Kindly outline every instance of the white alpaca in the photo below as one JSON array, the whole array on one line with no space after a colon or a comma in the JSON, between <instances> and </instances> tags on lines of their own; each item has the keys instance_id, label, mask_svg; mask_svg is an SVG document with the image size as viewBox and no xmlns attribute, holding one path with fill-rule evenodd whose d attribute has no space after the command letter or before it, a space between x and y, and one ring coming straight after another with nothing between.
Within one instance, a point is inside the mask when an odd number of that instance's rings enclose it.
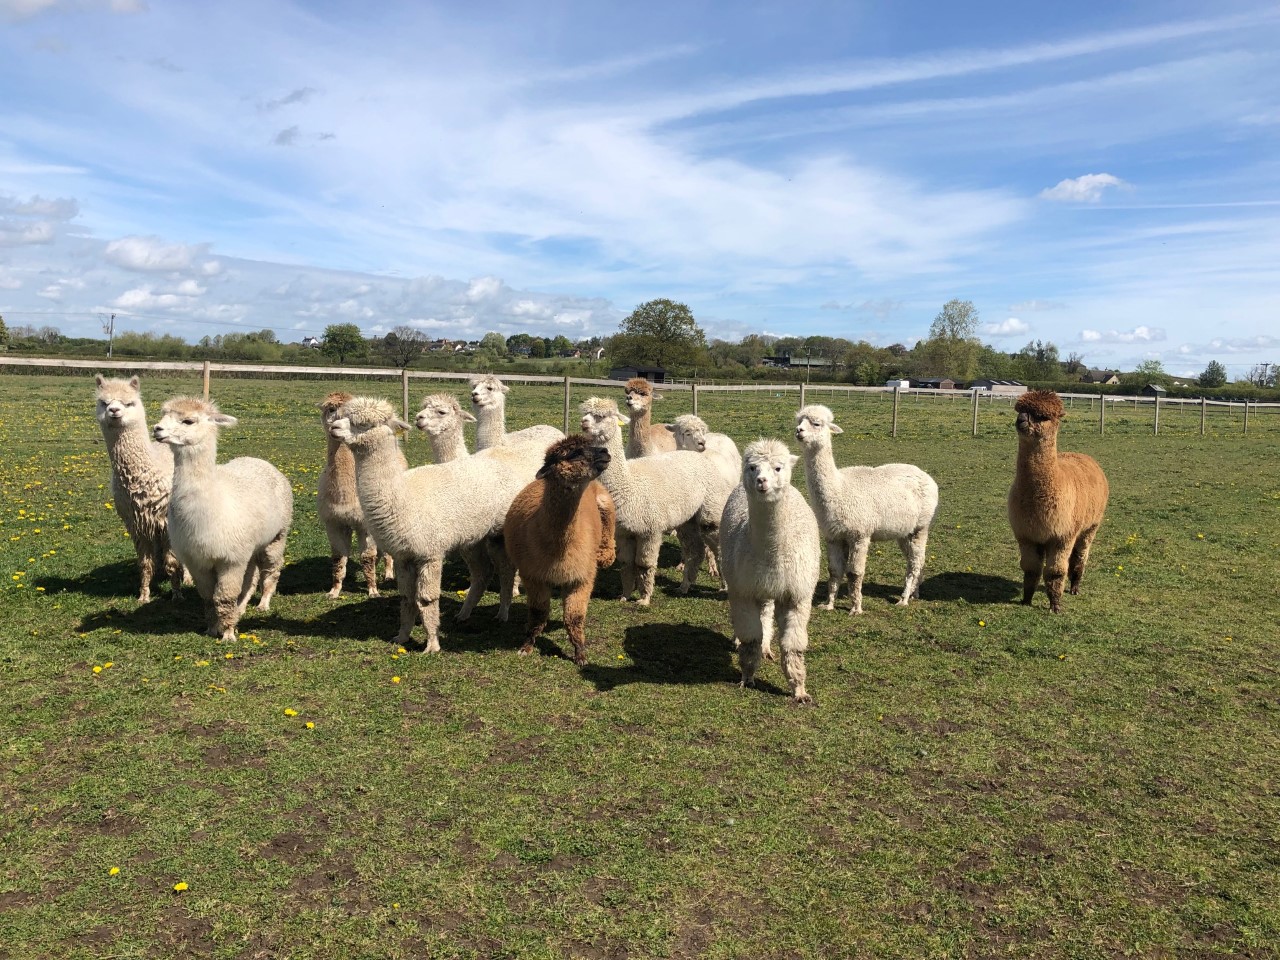
<instances>
[{"instance_id":1,"label":"white alpaca","mask_svg":"<svg viewBox=\"0 0 1280 960\"><path fill-rule=\"evenodd\" d=\"M776 621L784 671L796 703L812 703L805 687L806 677L804 654L808 644L807 629L814 591L819 577L821 545L818 521L801 494L791 484L792 467L798 459L778 440L758 440L745 449L742 484L733 490L725 507L721 524L722 567L727 584L730 616L739 645L742 686L752 686L762 657L768 653L770 636Z\"/></svg>"},{"instance_id":2,"label":"white alpaca","mask_svg":"<svg viewBox=\"0 0 1280 960\"><path fill-rule=\"evenodd\" d=\"M724 493L726 501L731 490L739 483L742 469L742 457L735 442L725 434L711 432L704 419L692 414L677 416L672 424L664 425L674 438L678 449L698 452L712 458L727 484ZM707 544L706 558L710 575L714 578L720 579L717 554L720 546L714 540ZM713 512L722 512L723 503L708 505Z\"/></svg>"},{"instance_id":3,"label":"white alpaca","mask_svg":"<svg viewBox=\"0 0 1280 960\"><path fill-rule=\"evenodd\" d=\"M466 422L476 422L477 418L469 412L462 409L457 399L449 394L439 393L425 396L415 419L415 426L426 434L432 449L433 462L439 464L469 456L465 441L464 426Z\"/></svg>"},{"instance_id":4,"label":"white alpaca","mask_svg":"<svg viewBox=\"0 0 1280 960\"><path fill-rule=\"evenodd\" d=\"M461 551L471 576L470 589L456 617L465 621L483 595L492 569L485 542L500 535L509 506L518 492L534 478L543 461L543 449L535 442L508 444L442 464L430 464L404 471L398 456L395 431L409 429L387 401L359 396L347 402L330 428L330 434L350 447L355 456L357 492L369 527L379 545L394 556L401 600L399 642L408 646L416 620L420 616L427 633L426 652L438 652L439 604L443 560L450 550ZM500 572L499 621L508 617L514 568L508 563Z\"/></svg>"},{"instance_id":5,"label":"white alpaca","mask_svg":"<svg viewBox=\"0 0 1280 960\"><path fill-rule=\"evenodd\" d=\"M320 475L317 493L317 512L330 543L332 577L329 598L340 596L352 547L352 537L356 538L368 597L378 597L377 574L378 547L365 523L355 486L354 457L348 449L328 434L329 425L336 419L340 408L353 395L343 392L328 394L319 405L327 440L326 463ZM394 560L383 550L387 579L394 579Z\"/></svg>"},{"instance_id":6,"label":"white alpaca","mask_svg":"<svg viewBox=\"0 0 1280 960\"><path fill-rule=\"evenodd\" d=\"M862 613L862 585L869 546L872 541L896 540L908 563L900 606L917 597L926 558L929 529L938 506L938 489L935 480L915 465L895 463L876 467L854 466L837 469L832 452L831 435L844 432L834 421L831 409L820 405L809 405L797 412L796 436L803 446L808 489L828 551L829 575L828 600L823 609L833 610L841 580L848 574L852 603L851 614Z\"/></svg>"},{"instance_id":7,"label":"white alpaca","mask_svg":"<svg viewBox=\"0 0 1280 960\"><path fill-rule=\"evenodd\" d=\"M221 413L214 404L194 398L176 397L163 404L161 420L154 426L154 438L172 448L174 459L173 491L168 510L169 537L176 557L187 567L205 604L209 635L226 640L235 640L236 626L260 577L261 585L259 609L268 610L283 567L286 538L292 518L293 496L290 482L271 464L258 458L240 457L221 465L217 464L217 433L220 428L235 426L237 418Z\"/></svg>"},{"instance_id":8,"label":"white alpaca","mask_svg":"<svg viewBox=\"0 0 1280 960\"><path fill-rule=\"evenodd\" d=\"M626 403L630 411L630 431L625 453L628 458L635 459L657 453L674 451L678 448L667 424L652 424L652 402L662 399L662 394L654 392L651 384L644 377L636 377L627 381L624 387Z\"/></svg>"},{"instance_id":9,"label":"white alpaca","mask_svg":"<svg viewBox=\"0 0 1280 960\"><path fill-rule=\"evenodd\" d=\"M706 542L717 543L720 517L714 506L723 503L729 488L712 459L691 451L676 451L628 461L623 450L621 428L626 422L613 400L590 398L581 405L583 430L610 453L610 463L599 478L614 500L617 513L617 554L622 566L622 599L627 600L638 589L640 606L651 603L658 554L665 531L676 529L686 559L681 592L686 594L696 578Z\"/></svg>"},{"instance_id":10,"label":"white alpaca","mask_svg":"<svg viewBox=\"0 0 1280 960\"><path fill-rule=\"evenodd\" d=\"M493 375L471 378L471 400L477 423L476 451L480 451L506 443L533 441L542 444L543 450L565 436L560 429L547 425L536 425L509 434L505 432L505 396L509 391L509 387Z\"/></svg>"},{"instance_id":11,"label":"white alpaca","mask_svg":"<svg viewBox=\"0 0 1280 960\"><path fill-rule=\"evenodd\" d=\"M182 567L170 549L167 525L167 512L172 488L173 458L170 449L153 441L148 428L137 375L127 381L96 376L96 417L101 428L112 469L110 488L114 505L135 548L141 584L138 603L149 603L151 584L158 569L168 576L171 586L171 600L181 600Z\"/></svg>"}]
</instances>

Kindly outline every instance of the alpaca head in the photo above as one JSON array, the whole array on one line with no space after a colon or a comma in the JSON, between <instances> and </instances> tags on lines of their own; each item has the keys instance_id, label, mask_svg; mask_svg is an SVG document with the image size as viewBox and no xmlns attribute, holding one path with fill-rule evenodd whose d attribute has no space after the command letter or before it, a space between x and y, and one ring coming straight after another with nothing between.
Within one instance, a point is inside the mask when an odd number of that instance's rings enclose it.
<instances>
[{"instance_id":1,"label":"alpaca head","mask_svg":"<svg viewBox=\"0 0 1280 960\"><path fill-rule=\"evenodd\" d=\"M766 501L774 501L780 499L791 482L792 469L799 458L790 451L783 442L775 439L760 439L747 446L743 456L742 483L749 497Z\"/></svg>"},{"instance_id":2,"label":"alpaca head","mask_svg":"<svg viewBox=\"0 0 1280 960\"><path fill-rule=\"evenodd\" d=\"M1036 442L1056 438L1060 422L1065 415L1065 409L1059 396L1053 390L1037 390L1023 393L1015 403L1016 418L1015 427L1020 437L1032 442Z\"/></svg>"},{"instance_id":3,"label":"alpaca head","mask_svg":"<svg viewBox=\"0 0 1280 960\"><path fill-rule=\"evenodd\" d=\"M828 407L821 405L807 405L796 414L796 439L807 448L830 445L830 435L842 433L842 428L834 422L834 415Z\"/></svg>"},{"instance_id":4,"label":"alpaca head","mask_svg":"<svg viewBox=\"0 0 1280 960\"><path fill-rule=\"evenodd\" d=\"M395 433L409 429L409 425L397 416L394 408L388 401L377 398L358 396L347 401L339 408L337 417L329 426L329 435L349 446L361 447L383 436L394 438Z\"/></svg>"},{"instance_id":5,"label":"alpaca head","mask_svg":"<svg viewBox=\"0 0 1280 960\"><path fill-rule=\"evenodd\" d=\"M536 474L537 479L544 479L571 490L580 489L603 473L612 460L606 449L595 445L590 437L583 433L566 437L551 445L547 450L543 465Z\"/></svg>"},{"instance_id":6,"label":"alpaca head","mask_svg":"<svg viewBox=\"0 0 1280 960\"><path fill-rule=\"evenodd\" d=\"M321 411L323 423L327 432L329 427L339 416L338 412L344 403L352 399L352 395L345 392L339 391L328 394L318 405Z\"/></svg>"},{"instance_id":7,"label":"alpaca head","mask_svg":"<svg viewBox=\"0 0 1280 960\"><path fill-rule=\"evenodd\" d=\"M415 419L415 427L432 436L439 436L461 428L464 422L476 422L476 417L468 411L463 411L457 399L449 394L439 393L425 396Z\"/></svg>"},{"instance_id":8,"label":"alpaca head","mask_svg":"<svg viewBox=\"0 0 1280 960\"><path fill-rule=\"evenodd\" d=\"M145 422L145 414L139 390L139 379L136 375L128 380L118 379L106 379L99 373L96 377L96 418L104 431L119 431L141 422Z\"/></svg>"},{"instance_id":9,"label":"alpaca head","mask_svg":"<svg viewBox=\"0 0 1280 960\"><path fill-rule=\"evenodd\" d=\"M176 448L190 448L216 442L218 428L235 426L238 422L235 417L221 413L215 404L198 398L179 396L166 401L161 409L161 418L154 427L153 433L156 440Z\"/></svg>"},{"instance_id":10,"label":"alpaca head","mask_svg":"<svg viewBox=\"0 0 1280 960\"><path fill-rule=\"evenodd\" d=\"M624 387L626 398L626 403L632 411L642 411L651 407L652 401L662 399L662 394L654 392L652 386L646 378L636 377L627 381Z\"/></svg>"},{"instance_id":11,"label":"alpaca head","mask_svg":"<svg viewBox=\"0 0 1280 960\"><path fill-rule=\"evenodd\" d=\"M616 402L604 398L592 397L580 404L582 433L589 435L598 445L605 445L612 438L621 436L619 428L629 422L629 418L619 412Z\"/></svg>"},{"instance_id":12,"label":"alpaca head","mask_svg":"<svg viewBox=\"0 0 1280 960\"><path fill-rule=\"evenodd\" d=\"M471 393L471 401L476 410L492 407L505 407L505 395L510 389L496 377L490 374L480 377L475 377L470 379Z\"/></svg>"},{"instance_id":13,"label":"alpaca head","mask_svg":"<svg viewBox=\"0 0 1280 960\"><path fill-rule=\"evenodd\" d=\"M674 434L677 449L705 452L706 448L706 442L709 429L705 421L693 414L687 414L676 417L673 423L667 426L668 430Z\"/></svg>"}]
</instances>

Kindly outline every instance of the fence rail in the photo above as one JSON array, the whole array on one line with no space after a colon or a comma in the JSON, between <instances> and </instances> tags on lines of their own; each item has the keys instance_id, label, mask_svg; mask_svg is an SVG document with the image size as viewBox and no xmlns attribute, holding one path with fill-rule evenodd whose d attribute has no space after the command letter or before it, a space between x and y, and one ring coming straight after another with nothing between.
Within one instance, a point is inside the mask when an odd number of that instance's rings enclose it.
<instances>
[{"instance_id":1,"label":"fence rail","mask_svg":"<svg viewBox=\"0 0 1280 960\"><path fill-rule=\"evenodd\" d=\"M473 372L417 371L377 367L311 366L216 363L211 361L146 361L0 357L0 368L37 368L94 371L158 371L202 373L204 399L208 400L213 374L321 376L345 379L362 377L401 381L404 416L410 417L409 386L411 381L466 381L477 375ZM893 402L892 435L898 437L899 408L904 399L927 397L972 404L972 433L978 436L979 406L1016 400L1017 394L970 389L895 388L821 383L701 383L693 381L661 384L662 391L691 393L693 413L697 414L699 394L772 392L777 395L797 394L801 407L816 396L875 394ZM1099 434L1105 432L1108 405L1151 406L1153 432L1159 434L1161 408L1199 408L1201 436L1205 434L1208 409L1243 410L1243 432L1248 433L1250 413L1280 411L1280 402L1211 400L1207 398L1181 398L1108 395L1058 392L1070 408L1087 400L1091 414L1096 403ZM564 384L564 430L569 433L571 389L575 387L592 386L619 387L619 380L517 373L502 373L503 382L530 384Z\"/></svg>"}]
</instances>

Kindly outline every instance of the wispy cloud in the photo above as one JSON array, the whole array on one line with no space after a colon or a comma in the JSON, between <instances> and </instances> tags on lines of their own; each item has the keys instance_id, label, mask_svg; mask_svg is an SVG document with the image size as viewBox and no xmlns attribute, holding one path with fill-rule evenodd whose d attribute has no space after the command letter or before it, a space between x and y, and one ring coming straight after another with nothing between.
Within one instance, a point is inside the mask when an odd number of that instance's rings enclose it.
<instances>
[{"instance_id":1,"label":"wispy cloud","mask_svg":"<svg viewBox=\"0 0 1280 960\"><path fill-rule=\"evenodd\" d=\"M990 323L983 325L982 331L985 335L997 338L1004 338L1024 335L1030 331L1030 326L1019 318L1010 317L1005 320L997 323Z\"/></svg>"},{"instance_id":2,"label":"wispy cloud","mask_svg":"<svg viewBox=\"0 0 1280 960\"><path fill-rule=\"evenodd\" d=\"M1165 330L1158 327L1151 327L1140 325L1128 331L1111 330L1106 332L1089 329L1081 330L1079 340L1084 343L1127 344L1160 342L1167 339Z\"/></svg>"},{"instance_id":3,"label":"wispy cloud","mask_svg":"<svg viewBox=\"0 0 1280 960\"><path fill-rule=\"evenodd\" d=\"M1046 199L1067 202L1082 202L1095 203L1100 201L1106 189L1128 186L1123 180L1111 174L1102 173L1085 175L1072 179L1064 179L1053 187L1041 191L1040 196Z\"/></svg>"}]
</instances>

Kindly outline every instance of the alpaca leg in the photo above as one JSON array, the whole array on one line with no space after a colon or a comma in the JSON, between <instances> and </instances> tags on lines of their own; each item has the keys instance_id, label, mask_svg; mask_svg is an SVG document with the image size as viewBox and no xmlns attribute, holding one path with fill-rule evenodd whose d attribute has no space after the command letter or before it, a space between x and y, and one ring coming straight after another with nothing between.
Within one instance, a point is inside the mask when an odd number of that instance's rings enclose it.
<instances>
[{"instance_id":1,"label":"alpaca leg","mask_svg":"<svg viewBox=\"0 0 1280 960\"><path fill-rule=\"evenodd\" d=\"M762 625L762 655L765 660L774 661L776 657L772 648L772 641L775 630L775 601L771 599L764 602L761 609Z\"/></svg>"},{"instance_id":2,"label":"alpaca leg","mask_svg":"<svg viewBox=\"0 0 1280 960\"><path fill-rule=\"evenodd\" d=\"M202 600L206 626L204 633L214 637L217 623L215 608L213 602L217 584L217 572L213 567L192 570L193 579L198 593Z\"/></svg>"},{"instance_id":3,"label":"alpaca leg","mask_svg":"<svg viewBox=\"0 0 1280 960\"><path fill-rule=\"evenodd\" d=\"M377 567L378 549L376 544L367 529L357 528L355 532L360 551L361 566L366 583L367 596L373 598L379 596Z\"/></svg>"},{"instance_id":4,"label":"alpaca leg","mask_svg":"<svg viewBox=\"0 0 1280 960\"><path fill-rule=\"evenodd\" d=\"M336 598L341 594L351 549L352 528L336 524L332 525L326 524L326 532L331 548L331 569L332 573L331 586L327 597Z\"/></svg>"},{"instance_id":5,"label":"alpaca leg","mask_svg":"<svg viewBox=\"0 0 1280 960\"><path fill-rule=\"evenodd\" d=\"M465 621L470 617L475 607L484 595L488 582L493 571L491 559L486 546L483 542L470 544L462 549L461 553L469 572L469 588L462 605L456 615L456 620Z\"/></svg>"},{"instance_id":6,"label":"alpaca leg","mask_svg":"<svg viewBox=\"0 0 1280 960\"><path fill-rule=\"evenodd\" d=\"M653 592L658 558L662 541L662 533L643 538L636 541L636 558L637 584L639 595L637 602L639 606L649 606Z\"/></svg>"},{"instance_id":7,"label":"alpaca leg","mask_svg":"<svg viewBox=\"0 0 1280 960\"><path fill-rule=\"evenodd\" d=\"M243 615L246 609L258 582L261 568L262 558L261 554L255 554L245 566L237 601L237 622Z\"/></svg>"},{"instance_id":8,"label":"alpaca leg","mask_svg":"<svg viewBox=\"0 0 1280 960\"><path fill-rule=\"evenodd\" d=\"M846 553L843 541L835 540L828 540L827 549L829 571L828 588L828 599L821 609L834 610L840 584L845 577L846 563Z\"/></svg>"},{"instance_id":9,"label":"alpaca leg","mask_svg":"<svg viewBox=\"0 0 1280 960\"><path fill-rule=\"evenodd\" d=\"M159 547L157 552L171 587L171 601L176 602L182 600L182 587L185 581L190 583L190 576L168 546L167 539Z\"/></svg>"},{"instance_id":10,"label":"alpaca leg","mask_svg":"<svg viewBox=\"0 0 1280 960\"><path fill-rule=\"evenodd\" d=\"M416 572L415 598L427 636L426 653L439 652L438 630L440 619L440 595L443 563L441 557L433 557L421 561Z\"/></svg>"},{"instance_id":11,"label":"alpaca leg","mask_svg":"<svg viewBox=\"0 0 1280 960\"><path fill-rule=\"evenodd\" d=\"M1068 566L1069 584L1069 592L1073 595L1078 595L1080 585L1088 560L1091 545L1097 531L1097 527L1092 527L1082 532L1076 542L1071 554Z\"/></svg>"},{"instance_id":12,"label":"alpaca leg","mask_svg":"<svg viewBox=\"0 0 1280 960\"><path fill-rule=\"evenodd\" d=\"M589 580L566 589L562 602L565 628L574 649L573 662L580 667L587 663L585 628L587 610L593 582Z\"/></svg>"},{"instance_id":13,"label":"alpaca leg","mask_svg":"<svg viewBox=\"0 0 1280 960\"><path fill-rule=\"evenodd\" d=\"M395 641L400 645L407 647L412 643L412 631L417 621L418 611L416 600L417 562L404 556L396 565L397 588L400 596L400 627Z\"/></svg>"},{"instance_id":14,"label":"alpaca leg","mask_svg":"<svg viewBox=\"0 0 1280 960\"><path fill-rule=\"evenodd\" d=\"M282 530L275 539L265 546L260 554L261 596L257 607L261 610L269 610L271 601L276 591L283 567L286 542L287 530Z\"/></svg>"},{"instance_id":15,"label":"alpaca leg","mask_svg":"<svg viewBox=\"0 0 1280 960\"><path fill-rule=\"evenodd\" d=\"M225 641L234 640L236 627L242 608L240 604L240 595L246 588L251 592L256 574L256 566L252 562L244 567L238 566L227 567L219 571L213 596L213 604L215 625L209 634Z\"/></svg>"},{"instance_id":16,"label":"alpaca leg","mask_svg":"<svg viewBox=\"0 0 1280 960\"><path fill-rule=\"evenodd\" d=\"M679 593L686 596L697 579L705 548L696 518L677 527L677 536L680 543L683 562L683 575Z\"/></svg>"},{"instance_id":17,"label":"alpaca leg","mask_svg":"<svg viewBox=\"0 0 1280 960\"><path fill-rule=\"evenodd\" d=\"M152 542L148 539L141 536L135 536L134 542L141 585L138 600L138 604L144 604L150 601L150 588L155 572L154 549Z\"/></svg>"},{"instance_id":18,"label":"alpaca leg","mask_svg":"<svg viewBox=\"0 0 1280 960\"><path fill-rule=\"evenodd\" d=\"M764 638L763 612L761 603L752 598L737 596L730 590L729 597L730 616L734 634L739 643L740 685L745 688L754 686L755 678L761 661Z\"/></svg>"},{"instance_id":19,"label":"alpaca leg","mask_svg":"<svg viewBox=\"0 0 1280 960\"><path fill-rule=\"evenodd\" d=\"M616 557L621 566L621 575L622 591L620 599L625 601L630 599L636 588L636 564L637 542L636 538L629 534L619 534L616 543Z\"/></svg>"},{"instance_id":20,"label":"alpaca leg","mask_svg":"<svg viewBox=\"0 0 1280 960\"><path fill-rule=\"evenodd\" d=\"M526 639L518 651L522 656L533 652L537 639L544 632L549 616L550 610L551 590L548 583L526 579L525 583L527 616L526 623Z\"/></svg>"},{"instance_id":21,"label":"alpaca leg","mask_svg":"<svg viewBox=\"0 0 1280 960\"><path fill-rule=\"evenodd\" d=\"M510 604L515 595L518 573L505 548L505 542L501 536L486 539L486 548L490 563L497 571L499 603L495 617L499 622L507 622L509 618Z\"/></svg>"},{"instance_id":22,"label":"alpaca leg","mask_svg":"<svg viewBox=\"0 0 1280 960\"><path fill-rule=\"evenodd\" d=\"M907 605L913 597L919 599L919 587L927 555L928 527L916 529L908 536L898 541L899 546L907 562L907 572L902 596L898 602L901 605Z\"/></svg>"},{"instance_id":23,"label":"alpaca leg","mask_svg":"<svg viewBox=\"0 0 1280 960\"><path fill-rule=\"evenodd\" d=\"M848 570L848 575L850 583L850 591L852 599L851 614L859 614L863 613L862 604L862 589L868 552L871 540L869 536L861 536L853 544Z\"/></svg>"},{"instance_id":24,"label":"alpaca leg","mask_svg":"<svg viewBox=\"0 0 1280 960\"><path fill-rule=\"evenodd\" d=\"M1044 582L1049 599L1051 612L1059 613L1068 568L1069 550L1066 543L1055 541L1046 545L1045 550Z\"/></svg>"},{"instance_id":25,"label":"alpaca leg","mask_svg":"<svg viewBox=\"0 0 1280 960\"><path fill-rule=\"evenodd\" d=\"M616 514L613 502L610 496L602 488L596 497L596 504L601 522L601 534L600 541L597 551L597 566L602 569L611 566L617 558L617 545Z\"/></svg>"},{"instance_id":26,"label":"alpaca leg","mask_svg":"<svg viewBox=\"0 0 1280 960\"><path fill-rule=\"evenodd\" d=\"M1042 545L1024 541L1019 541L1020 557L1020 566L1023 572L1023 605L1030 605L1040 578L1044 562L1044 553Z\"/></svg>"},{"instance_id":27,"label":"alpaca leg","mask_svg":"<svg viewBox=\"0 0 1280 960\"><path fill-rule=\"evenodd\" d=\"M779 644L781 648L782 668L790 686L794 701L799 704L813 704L812 698L807 694L805 685L807 676L804 657L808 644L807 627L810 611L810 600L803 598L793 604L781 603L778 607L777 616L780 633Z\"/></svg>"},{"instance_id":28,"label":"alpaca leg","mask_svg":"<svg viewBox=\"0 0 1280 960\"><path fill-rule=\"evenodd\" d=\"M396 581L394 558L388 553L380 553L385 565L384 579L388 581Z\"/></svg>"},{"instance_id":29,"label":"alpaca leg","mask_svg":"<svg viewBox=\"0 0 1280 960\"><path fill-rule=\"evenodd\" d=\"M699 528L705 548L705 557L707 562L708 572L711 577L723 585L723 580L719 569L720 551L720 531L718 523L702 523Z\"/></svg>"}]
</instances>

